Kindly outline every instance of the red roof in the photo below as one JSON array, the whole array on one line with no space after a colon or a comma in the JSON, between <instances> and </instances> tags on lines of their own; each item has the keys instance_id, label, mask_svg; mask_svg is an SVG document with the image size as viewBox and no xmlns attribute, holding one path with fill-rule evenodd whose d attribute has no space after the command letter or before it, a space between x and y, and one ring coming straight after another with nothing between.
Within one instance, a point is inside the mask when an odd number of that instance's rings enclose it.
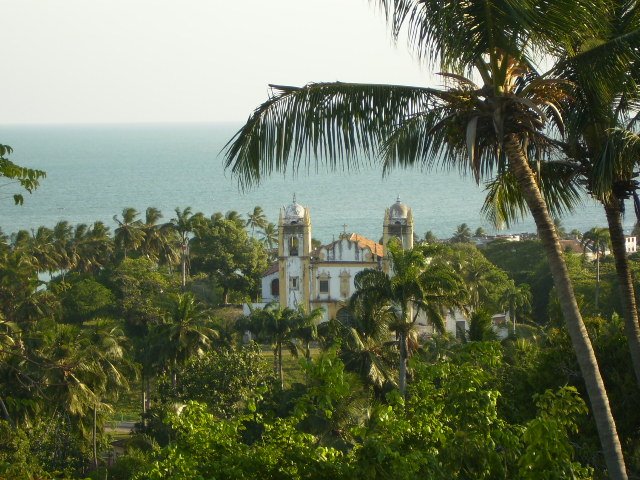
<instances>
[{"instance_id":1,"label":"red roof","mask_svg":"<svg viewBox=\"0 0 640 480\"><path fill-rule=\"evenodd\" d=\"M264 277L270 275L279 271L279 266L278 262L274 262L276 263L271 264L268 269L264 272L262 276Z\"/></svg>"},{"instance_id":2,"label":"red roof","mask_svg":"<svg viewBox=\"0 0 640 480\"><path fill-rule=\"evenodd\" d=\"M360 248L367 248L375 255L379 257L384 257L384 246L372 240L355 233L352 233L347 239L351 241L357 243Z\"/></svg>"}]
</instances>

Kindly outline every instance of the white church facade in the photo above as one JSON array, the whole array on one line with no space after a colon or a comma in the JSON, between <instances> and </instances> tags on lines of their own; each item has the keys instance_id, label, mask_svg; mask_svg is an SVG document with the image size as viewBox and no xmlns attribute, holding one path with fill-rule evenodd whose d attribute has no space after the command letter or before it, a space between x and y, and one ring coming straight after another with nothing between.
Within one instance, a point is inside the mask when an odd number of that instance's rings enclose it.
<instances>
[{"instance_id":1,"label":"white church facade","mask_svg":"<svg viewBox=\"0 0 640 480\"><path fill-rule=\"evenodd\" d=\"M320 307L324 310L323 322L340 316L342 308L346 307L355 289L354 278L358 272L371 268L380 269L388 273L390 268L384 247L391 238L398 238L406 250L412 248L414 243L414 222L411 209L398 200L384 212L382 244L355 233L343 233L334 242L312 249L312 226L310 209L297 203L294 198L293 203L281 210L278 225L278 259L262 276L262 302L253 306L259 308L276 301L283 307L297 308L301 306L308 311ZM447 329L453 333L463 326L452 317L448 321ZM249 313L247 305L244 313ZM424 322L419 322L424 330Z\"/></svg>"}]
</instances>

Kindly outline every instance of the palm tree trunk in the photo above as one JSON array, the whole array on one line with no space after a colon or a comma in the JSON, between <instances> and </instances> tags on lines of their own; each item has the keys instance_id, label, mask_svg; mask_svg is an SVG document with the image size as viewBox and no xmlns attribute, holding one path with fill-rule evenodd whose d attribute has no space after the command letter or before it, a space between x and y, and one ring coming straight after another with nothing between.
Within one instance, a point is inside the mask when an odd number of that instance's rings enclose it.
<instances>
[{"instance_id":1,"label":"palm tree trunk","mask_svg":"<svg viewBox=\"0 0 640 480\"><path fill-rule=\"evenodd\" d=\"M616 199L612 202L604 203L610 234L612 250L614 256L617 274L622 296L624 322L625 330L637 383L640 385L640 328L633 282L626 254L624 233L621 218L621 211Z\"/></svg>"},{"instance_id":2,"label":"palm tree trunk","mask_svg":"<svg viewBox=\"0 0 640 480\"><path fill-rule=\"evenodd\" d=\"M93 446L93 459L94 469L98 468L97 445L97 409L94 401L93 410L93 430L92 434Z\"/></svg>"},{"instance_id":3,"label":"palm tree trunk","mask_svg":"<svg viewBox=\"0 0 640 480\"><path fill-rule=\"evenodd\" d=\"M181 260L182 274L182 288L184 289L186 285L186 248L184 244L182 246L182 256Z\"/></svg>"},{"instance_id":4,"label":"palm tree trunk","mask_svg":"<svg viewBox=\"0 0 640 480\"><path fill-rule=\"evenodd\" d=\"M604 384L598 366L596 358L576 301L572 285L563 256L560 243L544 199L541 194L518 137L512 134L507 137L504 147L510 167L517 180L523 195L536 224L540 238L544 248L558 295L562 311L582 375L585 383L609 475L611 479L620 480L627 479L623 455Z\"/></svg>"},{"instance_id":5,"label":"palm tree trunk","mask_svg":"<svg viewBox=\"0 0 640 480\"><path fill-rule=\"evenodd\" d=\"M0 409L2 410L2 414L6 421L13 426L13 424L12 420L5 403L1 397L0 399Z\"/></svg>"},{"instance_id":6,"label":"palm tree trunk","mask_svg":"<svg viewBox=\"0 0 640 480\"><path fill-rule=\"evenodd\" d=\"M595 308L597 312L599 305L600 280L600 257L599 246L597 246L596 249L596 279L595 302Z\"/></svg>"},{"instance_id":7,"label":"palm tree trunk","mask_svg":"<svg viewBox=\"0 0 640 480\"><path fill-rule=\"evenodd\" d=\"M146 410L149 410L151 405L151 401L150 392L151 388L150 383L150 375L147 375L146 384Z\"/></svg>"},{"instance_id":8,"label":"palm tree trunk","mask_svg":"<svg viewBox=\"0 0 640 480\"><path fill-rule=\"evenodd\" d=\"M399 351L400 355L399 372L399 388L400 392L403 397L406 395L407 379L407 340L406 335L404 331L399 331Z\"/></svg>"},{"instance_id":9,"label":"palm tree trunk","mask_svg":"<svg viewBox=\"0 0 640 480\"><path fill-rule=\"evenodd\" d=\"M143 409L142 411L144 415L147 411L147 405L146 388L145 390L146 384L146 376L143 371L141 381L142 405Z\"/></svg>"},{"instance_id":10,"label":"palm tree trunk","mask_svg":"<svg viewBox=\"0 0 640 480\"><path fill-rule=\"evenodd\" d=\"M278 350L278 371L281 389L285 388L284 387L283 371L282 352L282 346L280 343Z\"/></svg>"}]
</instances>

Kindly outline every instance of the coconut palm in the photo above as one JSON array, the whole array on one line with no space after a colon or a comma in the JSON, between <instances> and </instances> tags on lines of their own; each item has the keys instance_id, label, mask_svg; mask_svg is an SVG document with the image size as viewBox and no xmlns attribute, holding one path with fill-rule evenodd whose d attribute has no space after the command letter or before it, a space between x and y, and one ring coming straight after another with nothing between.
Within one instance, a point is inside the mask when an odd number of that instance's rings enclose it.
<instances>
[{"instance_id":1,"label":"coconut palm","mask_svg":"<svg viewBox=\"0 0 640 480\"><path fill-rule=\"evenodd\" d=\"M66 221L60 221L53 227L53 235L54 249L58 258L58 268L62 273L63 276L75 266L70 254L70 247L73 231L73 227Z\"/></svg>"},{"instance_id":2,"label":"coconut palm","mask_svg":"<svg viewBox=\"0 0 640 480\"><path fill-rule=\"evenodd\" d=\"M143 243L141 247L141 253L147 257L161 264L166 264L170 265L179 261L179 255L177 245L176 233L174 227L171 223L158 223L163 216L160 210L154 207L147 207L145 214L145 220L142 229L145 235Z\"/></svg>"},{"instance_id":3,"label":"coconut palm","mask_svg":"<svg viewBox=\"0 0 640 480\"><path fill-rule=\"evenodd\" d=\"M243 227L247 226L247 222L245 221L240 213L234 210L229 210L231 211L227 211L224 217L227 220L235 222L239 225Z\"/></svg>"},{"instance_id":4,"label":"coconut palm","mask_svg":"<svg viewBox=\"0 0 640 480\"><path fill-rule=\"evenodd\" d=\"M335 325L334 329L340 341L339 356L344 363L346 369L359 375L366 384L370 384L380 392L386 384L397 387L397 382L394 378L394 371L389 353L389 326L394 319L391 310L385 309L382 305L362 296L352 296L346 315L340 315L333 321Z\"/></svg>"},{"instance_id":5,"label":"coconut palm","mask_svg":"<svg viewBox=\"0 0 640 480\"><path fill-rule=\"evenodd\" d=\"M274 373L278 376L281 388L284 388L283 359L283 348L288 349L293 356L297 357L299 353L299 348L297 340L301 327L307 327L310 317L306 319L301 316L300 311L287 307L283 308L278 303L273 303L266 306L262 309L252 311L249 318L250 329L262 341L270 343L272 346L274 358Z\"/></svg>"},{"instance_id":6,"label":"coconut palm","mask_svg":"<svg viewBox=\"0 0 640 480\"><path fill-rule=\"evenodd\" d=\"M600 11L599 28L591 29L591 37L584 41L588 48L567 48L562 51L563 57L557 68L559 73L570 80L574 86L573 100L568 110L566 155L578 161L591 194L604 206L611 238L611 248L615 261L617 277L621 289L625 328L637 382L640 383L640 328L633 282L626 255L622 218L625 208L625 200L631 197L637 198L636 191L638 184L634 178L637 173L638 157L637 152L626 152L626 145L637 130L640 70L638 51L640 33L640 13L636 3L621 0L609 2L608 8Z\"/></svg>"},{"instance_id":7,"label":"coconut palm","mask_svg":"<svg viewBox=\"0 0 640 480\"><path fill-rule=\"evenodd\" d=\"M175 294L172 299L172 306L165 316L162 323L156 327L154 334L158 356L171 371L173 385L175 386L177 381L177 367L184 364L190 357L202 355L210 346L213 339L217 337L217 333L211 326L211 312L198 303L194 295L190 293Z\"/></svg>"},{"instance_id":8,"label":"coconut palm","mask_svg":"<svg viewBox=\"0 0 640 480\"><path fill-rule=\"evenodd\" d=\"M450 241L453 243L467 243L471 242L471 237L472 237L470 229L466 223L461 223L463 224L458 225L455 232Z\"/></svg>"},{"instance_id":9,"label":"coconut palm","mask_svg":"<svg viewBox=\"0 0 640 480\"><path fill-rule=\"evenodd\" d=\"M278 229L276 225L270 222L262 227L261 237L261 241L271 255L272 255L274 251L277 252L278 242Z\"/></svg>"},{"instance_id":10,"label":"coconut palm","mask_svg":"<svg viewBox=\"0 0 640 480\"><path fill-rule=\"evenodd\" d=\"M444 331L446 312L456 307L462 307L467 295L462 280L449 265L443 262L430 265L427 254L436 250L418 246L410 250L403 250L399 242L391 240L387 246L387 250L393 270L390 274L374 269L367 269L360 272L354 278L355 291L352 297L352 302L361 302L379 306L389 320L389 328L398 336L398 347L400 355L398 386L402 395L406 394L407 361L410 355L409 340L421 313L425 315L428 321L440 332Z\"/></svg>"},{"instance_id":11,"label":"coconut palm","mask_svg":"<svg viewBox=\"0 0 640 480\"><path fill-rule=\"evenodd\" d=\"M112 219L117 223L118 227L114 230L115 236L114 238L116 247L123 255L126 260L128 252L138 249L143 243L145 234L142 228L142 221L137 218L139 214L136 209L129 207L122 210L122 219L119 219L115 214Z\"/></svg>"},{"instance_id":12,"label":"coconut palm","mask_svg":"<svg viewBox=\"0 0 640 480\"><path fill-rule=\"evenodd\" d=\"M516 332L517 314L520 313L524 313L530 310L532 297L529 285L523 284L516 286L512 280L509 285L505 290L500 299L501 306L509 313L510 318L512 321L514 336Z\"/></svg>"},{"instance_id":13,"label":"coconut palm","mask_svg":"<svg viewBox=\"0 0 640 480\"><path fill-rule=\"evenodd\" d=\"M301 305L298 312L299 314L299 324L296 329L295 335L300 341L302 345L305 358L307 361L311 361L311 351L310 344L318 338L317 326L323 318L324 313L324 309L319 307L307 312L305 310Z\"/></svg>"},{"instance_id":14,"label":"coconut palm","mask_svg":"<svg viewBox=\"0 0 640 480\"><path fill-rule=\"evenodd\" d=\"M595 308L598 309L599 301L600 279L600 258L605 255L611 244L611 237L607 228L594 227L583 234L581 242L585 252L588 249L595 253L596 259L596 275Z\"/></svg>"},{"instance_id":15,"label":"coconut palm","mask_svg":"<svg viewBox=\"0 0 640 480\"><path fill-rule=\"evenodd\" d=\"M171 219L170 223L178 234L180 242L181 258L182 285L183 289L186 287L186 280L188 275L189 263L189 238L193 231L195 223L195 219L190 206L183 209L177 208L175 209L176 217Z\"/></svg>"},{"instance_id":16,"label":"coconut palm","mask_svg":"<svg viewBox=\"0 0 640 480\"><path fill-rule=\"evenodd\" d=\"M247 213L247 226L251 228L252 237L253 236L256 228L263 229L268 223L268 222L263 210L260 206L255 206L253 212Z\"/></svg>"},{"instance_id":17,"label":"coconut palm","mask_svg":"<svg viewBox=\"0 0 640 480\"><path fill-rule=\"evenodd\" d=\"M108 265L112 258L114 247L114 243L109 234L109 229L103 222L97 221L90 227L80 226L80 228L76 227L74 238L72 244L72 250L74 254L76 270L83 273L96 273Z\"/></svg>"},{"instance_id":18,"label":"coconut palm","mask_svg":"<svg viewBox=\"0 0 640 480\"><path fill-rule=\"evenodd\" d=\"M382 154L384 169L419 165L427 168L441 163L472 171L477 181L499 172L508 172L512 175L535 222L547 256L562 310L588 392L610 475L614 478L626 478L624 463L615 425L596 359L577 304L557 233L546 201L541 192L540 178L532 167L555 154L556 144L549 134L564 131L560 109L570 99L567 82L552 75L540 75L533 67L538 53L556 53L560 45L581 45L599 25L606 2L582 0L577 9L574 1L545 2L466 1L378 0L384 7L396 38L406 26L410 43L422 59L444 70L443 77L450 85L444 89L399 86L334 83L314 83L304 87L272 86L272 97L256 109L249 119L227 146L227 163L243 186L259 181L263 172L309 167L313 159L321 159L331 166L352 165L362 156ZM474 74L480 83L463 76L465 72Z\"/></svg>"}]
</instances>

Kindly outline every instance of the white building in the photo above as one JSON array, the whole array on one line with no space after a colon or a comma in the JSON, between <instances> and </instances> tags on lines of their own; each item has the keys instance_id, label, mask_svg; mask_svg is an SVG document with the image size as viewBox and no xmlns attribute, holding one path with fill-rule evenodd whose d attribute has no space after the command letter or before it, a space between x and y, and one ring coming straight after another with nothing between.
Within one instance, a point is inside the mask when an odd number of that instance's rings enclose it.
<instances>
[{"instance_id":1,"label":"white building","mask_svg":"<svg viewBox=\"0 0 640 480\"><path fill-rule=\"evenodd\" d=\"M385 256L385 244L392 238L398 238L405 249L413 248L414 228L412 210L398 199L390 208L386 209L383 220L383 244L354 233L342 233L337 240L314 249L310 246L312 229L310 209L297 203L294 198L293 203L281 210L278 224L279 244L278 261L269 268L262 277L262 302L253 306L262 307L276 300L283 307L297 308L301 304L307 311L320 307L324 309L324 322L348 313L345 308L354 290L354 278L357 273L369 268L380 269L389 273L390 266ZM453 333L458 329L466 327L466 320L459 318L447 318L447 329ZM419 320L421 330L429 329ZM245 306L245 313L249 312L248 306Z\"/></svg>"}]
</instances>

